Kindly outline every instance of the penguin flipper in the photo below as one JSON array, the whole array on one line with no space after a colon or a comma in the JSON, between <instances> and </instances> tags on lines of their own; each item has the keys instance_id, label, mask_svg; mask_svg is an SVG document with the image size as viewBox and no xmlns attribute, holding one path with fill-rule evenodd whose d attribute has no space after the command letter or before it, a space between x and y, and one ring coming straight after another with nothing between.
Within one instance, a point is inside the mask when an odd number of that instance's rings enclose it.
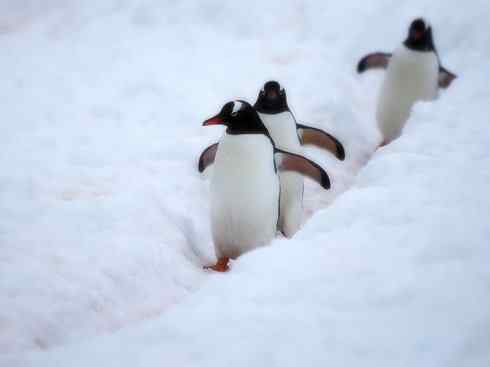
<instances>
[{"instance_id":1,"label":"penguin flipper","mask_svg":"<svg viewBox=\"0 0 490 367\"><path fill-rule=\"evenodd\" d=\"M200 156L198 165L198 169L201 174L209 165L210 165L214 163L215 157L218 147L218 143L214 143L205 149Z\"/></svg>"},{"instance_id":2,"label":"penguin flipper","mask_svg":"<svg viewBox=\"0 0 490 367\"><path fill-rule=\"evenodd\" d=\"M297 128L298 134L303 145L313 145L327 150L334 154L339 160L345 160L345 150L342 144L336 138L324 131L320 129L305 125L301 124L296 124Z\"/></svg>"},{"instance_id":3,"label":"penguin flipper","mask_svg":"<svg viewBox=\"0 0 490 367\"><path fill-rule=\"evenodd\" d=\"M330 180L328 175L318 164L300 155L292 153L276 148L274 148L274 159L280 171L294 171L312 179L318 183L325 189L330 189Z\"/></svg>"},{"instance_id":4,"label":"penguin flipper","mask_svg":"<svg viewBox=\"0 0 490 367\"><path fill-rule=\"evenodd\" d=\"M392 55L391 53L377 52L366 55L358 62L357 69L357 73L362 73L369 69L374 69L379 68L386 69L388 65L390 59Z\"/></svg>"},{"instance_id":5,"label":"penguin flipper","mask_svg":"<svg viewBox=\"0 0 490 367\"><path fill-rule=\"evenodd\" d=\"M444 68L445 67L440 66L439 68L438 83L439 87L445 89L449 87L453 80L457 78L457 77L458 76L451 72Z\"/></svg>"}]
</instances>

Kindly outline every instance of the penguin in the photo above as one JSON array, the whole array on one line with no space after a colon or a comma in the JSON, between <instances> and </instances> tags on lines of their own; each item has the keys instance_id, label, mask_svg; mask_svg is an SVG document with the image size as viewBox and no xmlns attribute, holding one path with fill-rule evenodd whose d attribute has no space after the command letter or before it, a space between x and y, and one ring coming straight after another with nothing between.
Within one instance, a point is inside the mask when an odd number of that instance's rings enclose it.
<instances>
[{"instance_id":1,"label":"penguin","mask_svg":"<svg viewBox=\"0 0 490 367\"><path fill-rule=\"evenodd\" d=\"M298 123L288 106L286 92L277 81L268 81L263 86L254 105L255 109L277 147L298 154L303 154L302 144L310 144L327 150L334 154L339 160L345 160L345 151L343 145L333 136L319 129ZM280 181L280 211L278 227L285 237L290 238L298 231L301 226L303 218L303 176L295 172L288 171L279 173ZM211 163L218 147L217 142L205 149L200 158L198 168L201 173Z\"/></svg>"},{"instance_id":2,"label":"penguin","mask_svg":"<svg viewBox=\"0 0 490 367\"><path fill-rule=\"evenodd\" d=\"M457 76L443 67L433 41L432 28L428 22L422 18L414 19L409 28L407 38L392 54L380 52L372 53L362 57L357 66L357 72L362 73L369 69L383 68L387 71L378 98L376 117L379 128L383 136L382 147L400 136L403 128L410 115L412 107L417 101L430 101L438 98L439 88L447 89Z\"/></svg>"},{"instance_id":3,"label":"penguin","mask_svg":"<svg viewBox=\"0 0 490 367\"><path fill-rule=\"evenodd\" d=\"M204 268L222 272L228 270L229 259L234 259L241 255L258 247L268 245L275 236L279 214L280 185L278 171L293 171L309 177L317 182L325 189L330 189L330 181L327 173L317 164L301 155L278 148L275 145L257 112L250 104L242 100L236 100L225 104L217 115L206 120L202 126L225 125L226 129L218 144L207 150L207 157L211 151L216 151L213 155L214 167L210 182L211 200L211 229L217 260L216 264Z\"/></svg>"}]
</instances>

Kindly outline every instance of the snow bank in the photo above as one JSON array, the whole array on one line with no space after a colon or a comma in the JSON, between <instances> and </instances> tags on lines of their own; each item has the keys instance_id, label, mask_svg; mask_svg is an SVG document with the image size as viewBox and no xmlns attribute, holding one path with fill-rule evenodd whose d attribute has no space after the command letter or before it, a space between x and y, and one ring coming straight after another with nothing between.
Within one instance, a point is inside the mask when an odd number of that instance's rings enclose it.
<instances>
[{"instance_id":1,"label":"snow bank","mask_svg":"<svg viewBox=\"0 0 490 367\"><path fill-rule=\"evenodd\" d=\"M365 7L352 0L338 4L273 1L242 3L201 2L106 2L91 6L73 1L62 6L57 4L27 25L3 34L0 39L5 56L0 59L4 124L1 138L0 206L3 214L0 223L0 352L0 365L197 365L352 365L483 366L490 363L490 272L487 267L490 200L486 192L489 180L488 88L481 73L490 54L488 33L483 31L490 14L486 1L472 1L462 13L459 3L414 1L403 5L382 0ZM253 101L263 80L278 78L287 87L290 104L299 119L323 127L345 142L348 157L344 164L314 149L307 152L331 173L334 189L327 194L307 184L306 209L312 217L294 240L276 240L272 245L236 260L230 273L220 276L202 271L200 265L214 258L209 231L207 182L194 169L199 152L221 134L218 130L200 128L200 122L235 96ZM436 104L418 104L402 138L377 152L356 178L359 169L368 161L379 140L374 121L374 102L382 73L354 76L355 63L366 51L390 49L403 38L409 19L423 13L434 25L436 42L444 64L461 76Z\"/></svg>"}]
</instances>

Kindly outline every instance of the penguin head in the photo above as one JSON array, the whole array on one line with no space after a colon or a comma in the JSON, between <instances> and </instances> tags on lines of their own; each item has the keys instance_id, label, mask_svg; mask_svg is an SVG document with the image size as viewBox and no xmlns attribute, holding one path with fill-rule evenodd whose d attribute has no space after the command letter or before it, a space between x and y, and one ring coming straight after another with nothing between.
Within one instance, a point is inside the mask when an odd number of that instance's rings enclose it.
<instances>
[{"instance_id":1,"label":"penguin head","mask_svg":"<svg viewBox=\"0 0 490 367\"><path fill-rule=\"evenodd\" d=\"M283 112L289 109L287 103L286 91L281 86L277 81L267 81L264 85L259 94L256 102L254 107L257 111L271 114Z\"/></svg>"},{"instance_id":2,"label":"penguin head","mask_svg":"<svg viewBox=\"0 0 490 367\"><path fill-rule=\"evenodd\" d=\"M218 114L204 121L203 126L219 125L223 125L227 126L227 134L254 134L261 133L267 135L269 133L255 110L248 102L241 100L237 100L226 103Z\"/></svg>"},{"instance_id":3,"label":"penguin head","mask_svg":"<svg viewBox=\"0 0 490 367\"><path fill-rule=\"evenodd\" d=\"M408 35L404 43L406 47L413 50L422 51L433 51L434 49L432 34L432 29L429 23L422 18L418 18L413 20L409 28Z\"/></svg>"}]
</instances>

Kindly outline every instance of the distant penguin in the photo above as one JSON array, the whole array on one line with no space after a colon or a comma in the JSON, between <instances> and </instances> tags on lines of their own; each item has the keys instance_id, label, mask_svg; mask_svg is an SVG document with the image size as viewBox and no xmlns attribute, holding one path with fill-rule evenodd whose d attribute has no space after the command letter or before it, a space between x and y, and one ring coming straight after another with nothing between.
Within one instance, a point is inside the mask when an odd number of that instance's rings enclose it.
<instances>
[{"instance_id":1,"label":"distant penguin","mask_svg":"<svg viewBox=\"0 0 490 367\"><path fill-rule=\"evenodd\" d=\"M406 40L392 54L379 52L366 55L359 62L357 68L359 74L369 69L382 68L388 69L379 94L376 116L379 128L383 136L382 146L389 143L400 136L403 128L410 115L412 107L416 101L429 101L438 98L438 88L447 88L457 76L442 66L433 41L432 28L424 19L418 18L411 23Z\"/></svg>"},{"instance_id":2,"label":"distant penguin","mask_svg":"<svg viewBox=\"0 0 490 367\"><path fill-rule=\"evenodd\" d=\"M217 260L215 265L207 267L216 271L227 271L229 258L233 259L252 249L269 244L275 235L279 213L279 195L280 188L278 171L294 171L310 177L327 190L330 186L330 181L326 172L314 162L300 155L276 148L260 117L251 105L244 101L239 100L225 104L218 114L204 122L203 126L218 125L225 125L227 128L218 145L210 150L205 151L202 163L204 168L214 160L214 168L210 183L211 195L211 225Z\"/></svg>"},{"instance_id":3,"label":"distant penguin","mask_svg":"<svg viewBox=\"0 0 490 367\"><path fill-rule=\"evenodd\" d=\"M303 150L300 144L311 144L330 151L340 160L345 160L345 152L341 143L335 138L322 130L297 123L287 103L286 91L275 81L268 81L260 92L254 106L276 146L281 149L302 155ZM301 227L303 215L303 177L295 172L280 172L280 213L278 225L279 230L287 237L292 237ZM199 172L204 171L204 157L215 154L217 147L217 143L207 148L203 153L199 161Z\"/></svg>"}]
</instances>

